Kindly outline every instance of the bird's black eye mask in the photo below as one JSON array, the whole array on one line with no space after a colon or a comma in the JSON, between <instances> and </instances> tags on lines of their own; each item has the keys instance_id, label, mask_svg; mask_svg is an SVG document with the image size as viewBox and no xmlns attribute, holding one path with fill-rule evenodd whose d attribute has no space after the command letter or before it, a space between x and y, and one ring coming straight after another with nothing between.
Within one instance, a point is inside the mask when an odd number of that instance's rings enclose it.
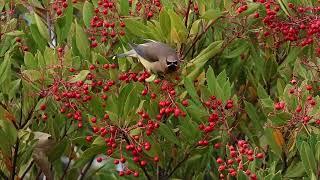
<instances>
[{"instance_id":1,"label":"bird's black eye mask","mask_svg":"<svg viewBox=\"0 0 320 180\"><path fill-rule=\"evenodd\" d=\"M168 67L172 66L177 67L178 64L177 61L171 62L167 61L167 65Z\"/></svg>"}]
</instances>

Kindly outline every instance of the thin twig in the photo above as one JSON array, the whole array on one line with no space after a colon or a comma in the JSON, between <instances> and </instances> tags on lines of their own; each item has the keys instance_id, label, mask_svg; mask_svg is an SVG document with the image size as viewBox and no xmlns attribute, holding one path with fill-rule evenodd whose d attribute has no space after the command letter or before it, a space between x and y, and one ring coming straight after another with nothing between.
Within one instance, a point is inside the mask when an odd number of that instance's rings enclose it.
<instances>
[{"instance_id":1,"label":"thin twig","mask_svg":"<svg viewBox=\"0 0 320 180\"><path fill-rule=\"evenodd\" d=\"M93 156L90 161L89 164L88 164L82 169L79 178L78 176L78 180L83 180L86 174L90 168L95 158L95 156Z\"/></svg>"},{"instance_id":2,"label":"thin twig","mask_svg":"<svg viewBox=\"0 0 320 180\"><path fill-rule=\"evenodd\" d=\"M151 180L151 178L147 171L146 171L145 167L141 167L144 173L148 180Z\"/></svg>"},{"instance_id":3,"label":"thin twig","mask_svg":"<svg viewBox=\"0 0 320 180\"><path fill-rule=\"evenodd\" d=\"M188 24L189 14L192 2L192 0L189 0L187 10L185 16L185 25L187 28Z\"/></svg>"},{"instance_id":4,"label":"thin twig","mask_svg":"<svg viewBox=\"0 0 320 180\"><path fill-rule=\"evenodd\" d=\"M217 20L212 20L200 34L196 36L192 43L192 45L188 48L184 54L185 55L181 58L184 59L187 55L193 48L196 44L201 38L210 28L216 21L222 17L224 16L222 16L216 19Z\"/></svg>"},{"instance_id":5,"label":"thin twig","mask_svg":"<svg viewBox=\"0 0 320 180\"><path fill-rule=\"evenodd\" d=\"M63 172L63 174L60 179L63 180L65 177L67 173L67 169L68 170L72 160L72 158L70 158L72 151L70 152L70 156L68 157L69 159L68 163L66 167Z\"/></svg>"},{"instance_id":6,"label":"thin twig","mask_svg":"<svg viewBox=\"0 0 320 180\"><path fill-rule=\"evenodd\" d=\"M11 176L11 180L14 180L16 175L16 164L18 155L19 147L19 139L17 139L16 141L13 157L13 166Z\"/></svg>"},{"instance_id":7,"label":"thin twig","mask_svg":"<svg viewBox=\"0 0 320 180\"><path fill-rule=\"evenodd\" d=\"M168 178L170 178L177 169L188 159L191 153L187 153L183 159L175 166L173 170L169 173Z\"/></svg>"},{"instance_id":8,"label":"thin twig","mask_svg":"<svg viewBox=\"0 0 320 180\"><path fill-rule=\"evenodd\" d=\"M33 160L24 172L22 176L21 175L20 179L24 179L24 178L26 175L31 169L34 164L34 162Z\"/></svg>"}]
</instances>

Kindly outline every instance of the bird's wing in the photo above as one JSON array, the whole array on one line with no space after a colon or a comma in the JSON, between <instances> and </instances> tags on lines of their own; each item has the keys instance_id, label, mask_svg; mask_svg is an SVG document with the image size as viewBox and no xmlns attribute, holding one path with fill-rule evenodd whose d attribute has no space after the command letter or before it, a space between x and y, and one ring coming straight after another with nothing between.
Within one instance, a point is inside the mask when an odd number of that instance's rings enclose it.
<instances>
[{"instance_id":1,"label":"bird's wing","mask_svg":"<svg viewBox=\"0 0 320 180\"><path fill-rule=\"evenodd\" d=\"M175 53L175 50L174 50L165 44L157 42L150 42L146 43L137 45L131 45L132 49L134 49L138 55L139 55L150 62L155 62L160 60L162 56L163 57L167 57Z\"/></svg>"},{"instance_id":2,"label":"bird's wing","mask_svg":"<svg viewBox=\"0 0 320 180\"><path fill-rule=\"evenodd\" d=\"M117 54L116 56L117 58L132 57L137 57L137 54L135 50L131 50L129 51L121 54Z\"/></svg>"}]
</instances>

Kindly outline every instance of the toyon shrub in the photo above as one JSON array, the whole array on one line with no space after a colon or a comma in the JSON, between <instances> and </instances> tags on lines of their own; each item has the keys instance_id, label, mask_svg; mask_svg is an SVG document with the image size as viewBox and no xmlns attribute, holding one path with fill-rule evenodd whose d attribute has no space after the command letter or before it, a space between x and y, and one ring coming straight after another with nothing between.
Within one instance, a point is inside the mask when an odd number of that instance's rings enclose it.
<instances>
[{"instance_id":1,"label":"toyon shrub","mask_svg":"<svg viewBox=\"0 0 320 180\"><path fill-rule=\"evenodd\" d=\"M45 177L49 180L58 179L258 179L319 179L320 149L319 127L320 123L320 76L318 31L320 3L312 0L299 1L249 0L226 1L174 0L101 0L95 1L81 0L28 1L23 0L0 2L0 179L36 179ZM116 58L116 54L126 53L132 43L138 44L150 40L162 42L174 48L182 62L177 71L162 75L146 71L137 58Z\"/></svg>"}]
</instances>

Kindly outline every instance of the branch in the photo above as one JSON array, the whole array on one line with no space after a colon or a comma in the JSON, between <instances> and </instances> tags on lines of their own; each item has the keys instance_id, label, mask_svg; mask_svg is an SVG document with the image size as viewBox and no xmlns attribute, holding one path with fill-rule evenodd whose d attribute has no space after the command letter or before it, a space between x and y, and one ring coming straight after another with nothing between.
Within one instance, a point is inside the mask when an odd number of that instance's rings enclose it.
<instances>
[{"instance_id":1,"label":"branch","mask_svg":"<svg viewBox=\"0 0 320 180\"><path fill-rule=\"evenodd\" d=\"M168 178L170 178L177 169L188 159L191 153L187 153L183 159L175 166L173 170L169 173Z\"/></svg>"},{"instance_id":2,"label":"branch","mask_svg":"<svg viewBox=\"0 0 320 180\"><path fill-rule=\"evenodd\" d=\"M29 172L32 167L34 163L34 161L32 161L23 174L20 178L20 179L24 179L24 178L28 172Z\"/></svg>"},{"instance_id":3,"label":"branch","mask_svg":"<svg viewBox=\"0 0 320 180\"><path fill-rule=\"evenodd\" d=\"M0 170L0 177L1 177L6 180L10 179L4 174L2 170Z\"/></svg>"},{"instance_id":4,"label":"branch","mask_svg":"<svg viewBox=\"0 0 320 180\"><path fill-rule=\"evenodd\" d=\"M151 178L147 171L146 171L145 167L141 167L144 173L148 180L151 180Z\"/></svg>"},{"instance_id":5,"label":"branch","mask_svg":"<svg viewBox=\"0 0 320 180\"><path fill-rule=\"evenodd\" d=\"M185 25L187 28L188 24L189 14L192 2L192 0L189 0L187 10L185 16Z\"/></svg>"},{"instance_id":6,"label":"branch","mask_svg":"<svg viewBox=\"0 0 320 180\"><path fill-rule=\"evenodd\" d=\"M19 139L17 139L16 141L13 157L13 168L11 174L11 179L14 180L16 175L16 165L17 159L19 148Z\"/></svg>"},{"instance_id":7,"label":"branch","mask_svg":"<svg viewBox=\"0 0 320 180\"><path fill-rule=\"evenodd\" d=\"M82 169L79 178L78 176L78 180L83 180L85 176L92 164L95 158L95 156L93 156L90 161L89 164L88 164Z\"/></svg>"},{"instance_id":8,"label":"branch","mask_svg":"<svg viewBox=\"0 0 320 180\"><path fill-rule=\"evenodd\" d=\"M63 180L65 177L67 173L67 171L69 167L72 160L70 157L68 157L69 159L68 163L65 169L64 168L63 175L61 176L61 180ZM71 153L70 153L71 154ZM70 156L71 156L71 155Z\"/></svg>"},{"instance_id":9,"label":"branch","mask_svg":"<svg viewBox=\"0 0 320 180\"><path fill-rule=\"evenodd\" d=\"M187 50L182 58L183 60L187 55L193 48L196 44L201 38L210 28L216 21L222 17L224 16L222 16L216 19L217 20L212 20L200 34L196 36L193 42L192 43L192 44Z\"/></svg>"}]
</instances>

